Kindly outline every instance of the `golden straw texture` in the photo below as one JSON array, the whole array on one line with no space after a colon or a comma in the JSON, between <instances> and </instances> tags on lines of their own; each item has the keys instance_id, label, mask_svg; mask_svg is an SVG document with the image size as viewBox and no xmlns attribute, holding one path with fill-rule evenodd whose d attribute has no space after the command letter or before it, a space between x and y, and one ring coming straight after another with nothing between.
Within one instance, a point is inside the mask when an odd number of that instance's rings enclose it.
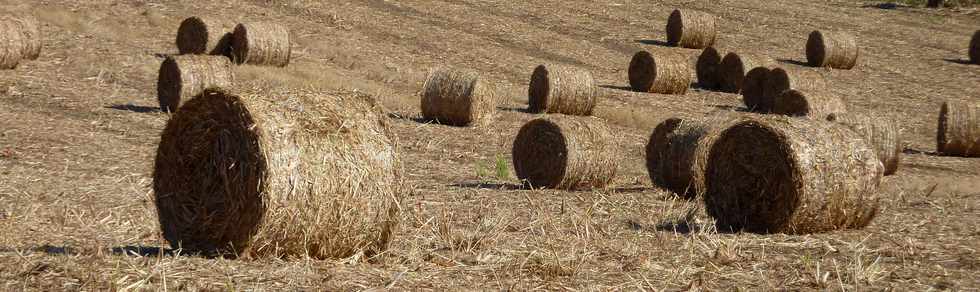
<instances>
[{"instance_id":1,"label":"golden straw texture","mask_svg":"<svg viewBox=\"0 0 980 292\"><path fill-rule=\"evenodd\" d=\"M529 121L520 130L513 143L512 154L515 173L527 185L534 188L577 189L603 188L613 180L617 173L617 166L615 159L613 136L602 120L590 117L582 117L554 115Z\"/></svg>"}]
</instances>

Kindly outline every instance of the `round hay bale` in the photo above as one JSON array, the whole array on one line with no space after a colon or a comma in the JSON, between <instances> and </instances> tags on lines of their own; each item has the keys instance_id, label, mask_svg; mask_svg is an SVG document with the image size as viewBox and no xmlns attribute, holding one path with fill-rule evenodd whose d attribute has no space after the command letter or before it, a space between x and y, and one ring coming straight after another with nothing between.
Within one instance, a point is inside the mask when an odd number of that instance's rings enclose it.
<instances>
[{"instance_id":1,"label":"round hay bale","mask_svg":"<svg viewBox=\"0 0 980 292\"><path fill-rule=\"evenodd\" d=\"M785 91L775 99L772 113L790 116L805 116L814 117L820 119L825 119L831 114L846 112L846 106L842 99L835 96L828 92L815 90L805 91L791 89Z\"/></svg>"},{"instance_id":2,"label":"round hay bale","mask_svg":"<svg viewBox=\"0 0 980 292\"><path fill-rule=\"evenodd\" d=\"M708 89L717 89L721 88L721 70L720 65L722 61L722 54L714 47L709 46L702 51L697 60L696 67L696 75L698 80L698 84L703 88Z\"/></svg>"},{"instance_id":3,"label":"round hay bale","mask_svg":"<svg viewBox=\"0 0 980 292\"><path fill-rule=\"evenodd\" d=\"M512 151L513 162L516 175L528 186L534 188L552 188L569 190L603 188L613 180L617 172L617 168L614 158L614 145L611 132L600 119L590 117L550 116L529 121L521 128L514 141Z\"/></svg>"},{"instance_id":4,"label":"round hay bale","mask_svg":"<svg viewBox=\"0 0 980 292\"><path fill-rule=\"evenodd\" d=\"M784 116L756 117L736 123L722 132L715 142L707 159L705 205L709 215L715 218L719 229L763 233L803 234L850 228L861 228L869 224L877 212L878 198L876 191L882 176L882 166L870 146L853 131L823 120L789 118Z\"/></svg>"},{"instance_id":5,"label":"round hay bale","mask_svg":"<svg viewBox=\"0 0 980 292\"><path fill-rule=\"evenodd\" d=\"M13 23L15 29L21 33L22 42L21 53L21 58L24 60L35 60L39 57L42 45L40 30L40 25L37 19L32 16L28 15L21 17L10 17L6 20Z\"/></svg>"},{"instance_id":6,"label":"round hay bale","mask_svg":"<svg viewBox=\"0 0 980 292\"><path fill-rule=\"evenodd\" d=\"M765 90L766 80L771 70L767 67L755 67L747 72L743 80L741 92L743 97L743 101L745 105L750 111L759 112L767 112L771 110L771 106L770 103L765 102Z\"/></svg>"},{"instance_id":7,"label":"round hay bale","mask_svg":"<svg viewBox=\"0 0 980 292\"><path fill-rule=\"evenodd\" d=\"M675 9L669 17L666 27L667 41L669 45L695 49L702 49L711 46L715 43L717 32L715 16L701 11L685 10Z\"/></svg>"},{"instance_id":8,"label":"round hay bale","mask_svg":"<svg viewBox=\"0 0 980 292\"><path fill-rule=\"evenodd\" d=\"M939 116L937 134L937 152L947 155L969 157L980 157L980 104L948 100L942 104Z\"/></svg>"},{"instance_id":9,"label":"round hay bale","mask_svg":"<svg viewBox=\"0 0 980 292\"><path fill-rule=\"evenodd\" d=\"M24 43L23 34L19 31L19 27L12 22L8 21L0 20L0 69L15 69L23 57L22 50Z\"/></svg>"},{"instance_id":10,"label":"round hay bale","mask_svg":"<svg viewBox=\"0 0 980 292\"><path fill-rule=\"evenodd\" d=\"M208 18L193 16L182 21L178 29L176 39L176 45L180 54L206 54L230 56L232 35L230 31L230 26L222 20L215 18Z\"/></svg>"},{"instance_id":11,"label":"round hay bale","mask_svg":"<svg viewBox=\"0 0 980 292\"><path fill-rule=\"evenodd\" d=\"M741 93L744 81L749 71L755 68L772 63L767 58L750 56L733 52L730 52L724 56L719 66L718 72L719 80L719 86L722 91L732 93ZM759 87L761 95L761 87Z\"/></svg>"},{"instance_id":12,"label":"round hay bale","mask_svg":"<svg viewBox=\"0 0 980 292\"><path fill-rule=\"evenodd\" d=\"M828 32L814 31L810 33L806 46L806 54L809 66L820 67L829 67L839 69L852 69L856 64L859 54L859 48L855 37L847 33L839 32Z\"/></svg>"},{"instance_id":13,"label":"round hay bale","mask_svg":"<svg viewBox=\"0 0 980 292\"><path fill-rule=\"evenodd\" d=\"M796 89L805 92L825 89L826 82L823 76L816 71L812 70L804 70L800 69L792 70L777 67L769 71L765 79L763 90L763 96L759 108L765 112L772 111L776 98L784 92L791 89Z\"/></svg>"},{"instance_id":14,"label":"round hay bale","mask_svg":"<svg viewBox=\"0 0 980 292\"><path fill-rule=\"evenodd\" d=\"M901 157L902 148L902 144L897 123L890 119L883 117L871 115L863 115L843 113L837 113L827 116L828 120L845 126L856 132L861 136L871 145L884 168L884 175L891 175L897 172Z\"/></svg>"},{"instance_id":15,"label":"round hay bale","mask_svg":"<svg viewBox=\"0 0 980 292\"><path fill-rule=\"evenodd\" d=\"M230 62L227 58L220 56L196 55L181 55L168 57L162 62L159 72L157 88L157 92L161 110L172 112L177 111L182 102L202 93L205 89L213 87L224 88L229 88L233 85L234 77Z\"/></svg>"},{"instance_id":16,"label":"round hay bale","mask_svg":"<svg viewBox=\"0 0 980 292\"><path fill-rule=\"evenodd\" d=\"M288 65L291 55L291 50L290 35L286 26L277 23L265 22L260 22L256 23L242 23L237 25L233 31L232 42L232 59L239 64L268 65L282 67Z\"/></svg>"},{"instance_id":17,"label":"round hay bale","mask_svg":"<svg viewBox=\"0 0 980 292\"><path fill-rule=\"evenodd\" d=\"M399 220L400 203L404 195L402 191L402 168L396 152L396 141L383 114L370 98L358 96L336 96L318 92L252 89L240 93L209 88L201 95L190 100L166 123L157 152L153 176L155 202L163 235L173 248L215 256L343 258L362 253L369 257L386 249Z\"/></svg>"},{"instance_id":18,"label":"round hay bale","mask_svg":"<svg viewBox=\"0 0 980 292\"><path fill-rule=\"evenodd\" d=\"M654 184L674 192L689 200L704 192L704 168L707 162L708 152L722 130L726 129L730 125L741 120L743 116L729 113L711 115L701 119L689 119L685 120L674 118L666 120L658 125L653 132L646 147L646 164L649 175Z\"/></svg>"},{"instance_id":19,"label":"round hay bale","mask_svg":"<svg viewBox=\"0 0 980 292\"><path fill-rule=\"evenodd\" d=\"M497 102L493 88L475 72L448 68L437 68L429 73L423 85L421 96L421 109L423 118L444 124L458 126L465 126L490 122L495 115Z\"/></svg>"},{"instance_id":20,"label":"round hay bale","mask_svg":"<svg viewBox=\"0 0 980 292\"><path fill-rule=\"evenodd\" d=\"M574 115L591 115L598 99L598 88L592 74L588 71L572 68L550 65L538 65L533 72L529 84L528 97L529 111L535 113L547 112Z\"/></svg>"},{"instance_id":21,"label":"round hay bale","mask_svg":"<svg viewBox=\"0 0 980 292\"><path fill-rule=\"evenodd\" d=\"M685 58L678 55L668 54L660 55L656 57L648 51L640 51L633 56L628 69L630 85L635 91L666 94L685 94L687 91L692 79L692 74Z\"/></svg>"},{"instance_id":22,"label":"round hay bale","mask_svg":"<svg viewBox=\"0 0 980 292\"><path fill-rule=\"evenodd\" d=\"M970 43L969 56L972 63L976 64L980 64L980 29L974 33Z\"/></svg>"},{"instance_id":23,"label":"round hay bale","mask_svg":"<svg viewBox=\"0 0 980 292\"><path fill-rule=\"evenodd\" d=\"M926 7L933 8L939 8L944 7L944 0L929 0L927 3Z\"/></svg>"}]
</instances>

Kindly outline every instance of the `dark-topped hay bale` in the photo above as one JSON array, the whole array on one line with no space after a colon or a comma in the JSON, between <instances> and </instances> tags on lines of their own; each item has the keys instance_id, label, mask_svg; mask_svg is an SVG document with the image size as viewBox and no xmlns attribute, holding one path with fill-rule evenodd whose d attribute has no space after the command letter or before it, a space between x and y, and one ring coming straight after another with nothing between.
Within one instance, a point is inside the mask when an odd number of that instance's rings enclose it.
<instances>
[{"instance_id":1,"label":"dark-topped hay bale","mask_svg":"<svg viewBox=\"0 0 980 292\"><path fill-rule=\"evenodd\" d=\"M828 115L846 112L846 106L842 99L825 90L815 90L803 91L795 89L791 89L785 91L775 99L772 113L790 116L807 116L819 119L826 119Z\"/></svg>"},{"instance_id":2,"label":"dark-topped hay bale","mask_svg":"<svg viewBox=\"0 0 980 292\"><path fill-rule=\"evenodd\" d=\"M860 135L871 145L884 168L884 175L891 175L897 172L901 157L902 149L902 142L897 123L890 119L884 117L871 115L862 115L850 113L840 113L838 114L832 114L827 117L828 120L845 126L856 132Z\"/></svg>"},{"instance_id":3,"label":"dark-topped hay bale","mask_svg":"<svg viewBox=\"0 0 980 292\"><path fill-rule=\"evenodd\" d=\"M21 51L21 56L22 60L35 60L39 57L42 47L42 45L39 21L34 16L26 15L27 16L15 17L9 17L5 20L13 23L15 30L21 33L22 44Z\"/></svg>"},{"instance_id":4,"label":"dark-topped hay bale","mask_svg":"<svg viewBox=\"0 0 980 292\"><path fill-rule=\"evenodd\" d=\"M24 37L23 33L19 31L19 27L11 21L0 20L0 70L5 69L12 69L16 68L23 57L22 51L24 46Z\"/></svg>"},{"instance_id":5,"label":"dark-topped hay bale","mask_svg":"<svg viewBox=\"0 0 980 292\"><path fill-rule=\"evenodd\" d=\"M856 39L853 35L842 32L829 32L813 31L809 36L805 50L809 66L820 67L829 67L839 69L851 69L856 65L860 52Z\"/></svg>"},{"instance_id":6,"label":"dark-topped hay bale","mask_svg":"<svg viewBox=\"0 0 980 292\"><path fill-rule=\"evenodd\" d=\"M514 141L512 150L513 162L516 175L527 185L534 188L577 189L603 188L611 182L617 173L617 166L614 159L615 152L612 133L600 119L589 117L559 116L549 116L527 122L520 130Z\"/></svg>"},{"instance_id":7,"label":"dark-topped hay bale","mask_svg":"<svg viewBox=\"0 0 980 292\"><path fill-rule=\"evenodd\" d=\"M421 111L424 118L444 124L458 126L478 125L490 122L495 115L497 102L493 88L476 73L471 71L448 68L436 68L429 73L424 83L421 93Z\"/></svg>"},{"instance_id":8,"label":"dark-topped hay bale","mask_svg":"<svg viewBox=\"0 0 980 292\"><path fill-rule=\"evenodd\" d=\"M947 155L955 156L974 157L980 157L980 104L973 102L964 102L948 100L941 107L938 123L937 136L937 152Z\"/></svg>"},{"instance_id":9,"label":"dark-topped hay bale","mask_svg":"<svg viewBox=\"0 0 980 292\"><path fill-rule=\"evenodd\" d=\"M980 64L980 30L977 30L974 34L970 42L969 57L972 63L976 64Z\"/></svg>"},{"instance_id":10,"label":"dark-topped hay bale","mask_svg":"<svg viewBox=\"0 0 980 292\"><path fill-rule=\"evenodd\" d=\"M721 91L732 93L741 93L743 89L743 84L750 70L761 66L765 66L773 63L769 59L764 57L750 56L733 52L730 52L724 56L719 66L719 83ZM761 87L757 87L759 90L761 95Z\"/></svg>"},{"instance_id":11,"label":"dark-topped hay bale","mask_svg":"<svg viewBox=\"0 0 980 292\"><path fill-rule=\"evenodd\" d=\"M178 29L176 39L176 45L180 54L205 54L231 56L231 42L232 38L231 27L227 22L221 19L193 16L182 21Z\"/></svg>"},{"instance_id":12,"label":"dark-topped hay bale","mask_svg":"<svg viewBox=\"0 0 980 292\"><path fill-rule=\"evenodd\" d=\"M640 51L635 54L630 63L628 71L630 84L635 91L666 94L685 94L689 88L692 78L692 73L686 59L680 55L670 54L663 54L656 56L646 51Z\"/></svg>"},{"instance_id":13,"label":"dark-topped hay bale","mask_svg":"<svg viewBox=\"0 0 980 292\"><path fill-rule=\"evenodd\" d=\"M931 8L940 8L944 7L945 3L944 4L945 0L928 0L926 6L926 7Z\"/></svg>"},{"instance_id":14,"label":"dark-topped hay bale","mask_svg":"<svg viewBox=\"0 0 980 292\"><path fill-rule=\"evenodd\" d=\"M550 113L558 113L572 115L591 115L598 99L598 88L591 73L581 69L552 65L539 65L534 69L529 83L528 96L529 111L535 113L545 112Z\"/></svg>"},{"instance_id":15,"label":"dark-topped hay bale","mask_svg":"<svg viewBox=\"0 0 980 292\"><path fill-rule=\"evenodd\" d=\"M714 45L717 35L716 19L714 15L699 11L675 9L670 15L666 26L667 42L669 45L695 49L702 49Z\"/></svg>"},{"instance_id":16,"label":"dark-topped hay bale","mask_svg":"<svg viewBox=\"0 0 980 292\"><path fill-rule=\"evenodd\" d=\"M700 119L683 119L673 118L666 120L658 125L653 132L646 147L646 164L649 176L654 184L674 192L688 199L694 198L704 192L704 169L709 151L719 134L730 125L742 120L745 116L732 113L716 113Z\"/></svg>"},{"instance_id":17,"label":"dark-topped hay bale","mask_svg":"<svg viewBox=\"0 0 980 292\"><path fill-rule=\"evenodd\" d=\"M787 90L794 89L806 92L821 90L826 90L826 82L824 77L818 71L811 69L810 70L800 69L788 70L785 68L776 67L769 71L764 82L762 99L758 108L763 112L768 112L772 111L776 98Z\"/></svg>"},{"instance_id":18,"label":"dark-topped hay bale","mask_svg":"<svg viewBox=\"0 0 980 292\"><path fill-rule=\"evenodd\" d=\"M220 56L198 55L180 55L167 57L162 63L159 72L157 92L161 110L173 112L178 110L182 102L201 93L206 89L211 87L230 88L234 82L234 77L230 62L226 57Z\"/></svg>"},{"instance_id":19,"label":"dark-topped hay bale","mask_svg":"<svg viewBox=\"0 0 980 292\"><path fill-rule=\"evenodd\" d=\"M278 23L266 22L260 22L256 23L242 23L237 25L233 31L232 42L232 59L239 64L268 65L282 67L288 65L291 55L291 51L290 34L286 26Z\"/></svg>"},{"instance_id":20,"label":"dark-topped hay bale","mask_svg":"<svg viewBox=\"0 0 980 292\"><path fill-rule=\"evenodd\" d=\"M747 72L743 80L741 91L743 102L750 111L759 112L766 112L771 111L772 103L766 101L765 92L765 88L769 74L771 69L767 67L755 67Z\"/></svg>"},{"instance_id":21,"label":"dark-topped hay bale","mask_svg":"<svg viewBox=\"0 0 980 292\"><path fill-rule=\"evenodd\" d=\"M702 51L697 60L696 67L696 74L699 86L706 89L721 89L722 69L721 71L722 54L715 47L709 46Z\"/></svg>"},{"instance_id":22,"label":"dark-topped hay bale","mask_svg":"<svg viewBox=\"0 0 980 292\"><path fill-rule=\"evenodd\" d=\"M402 167L396 152L396 141L380 108L369 97L329 95L325 93L283 89L268 90L260 89L238 92L210 89L186 103L167 123L158 148L153 176L155 202L163 235L173 248L189 252L223 256L341 258L359 255L370 256L385 251L400 219L399 205L403 197Z\"/></svg>"},{"instance_id":23,"label":"dark-topped hay bale","mask_svg":"<svg viewBox=\"0 0 980 292\"><path fill-rule=\"evenodd\" d=\"M706 183L705 204L708 214L715 218L719 229L765 233L805 234L850 228L861 228L869 224L878 211L878 195L876 191L882 176L882 166L868 144L853 131L823 120L790 118L783 116L756 117L737 123L722 132L711 149L708 157L705 178Z\"/></svg>"}]
</instances>

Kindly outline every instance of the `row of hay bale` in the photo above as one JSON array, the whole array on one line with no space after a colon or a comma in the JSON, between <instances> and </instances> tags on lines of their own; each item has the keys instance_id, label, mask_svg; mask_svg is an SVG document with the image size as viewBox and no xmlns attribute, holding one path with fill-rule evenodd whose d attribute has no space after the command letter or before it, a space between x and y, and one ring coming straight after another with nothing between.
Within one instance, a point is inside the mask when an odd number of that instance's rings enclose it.
<instances>
[{"instance_id":1,"label":"row of hay bale","mask_svg":"<svg viewBox=\"0 0 980 292\"><path fill-rule=\"evenodd\" d=\"M39 21L31 15L19 17L11 16L0 16L0 70L11 69L15 68L24 60L35 60L39 57L42 46Z\"/></svg>"},{"instance_id":2,"label":"row of hay bale","mask_svg":"<svg viewBox=\"0 0 980 292\"><path fill-rule=\"evenodd\" d=\"M289 64L291 53L290 36L287 28L281 24L271 22L239 23L229 30L231 26L220 19L197 17L183 19L178 29L175 43L178 49L179 55L169 56L161 63L157 87L157 95L161 110L169 112L177 111L183 101L199 94L209 87L229 88L234 85L233 63L239 64L265 65L282 67Z\"/></svg>"}]
</instances>

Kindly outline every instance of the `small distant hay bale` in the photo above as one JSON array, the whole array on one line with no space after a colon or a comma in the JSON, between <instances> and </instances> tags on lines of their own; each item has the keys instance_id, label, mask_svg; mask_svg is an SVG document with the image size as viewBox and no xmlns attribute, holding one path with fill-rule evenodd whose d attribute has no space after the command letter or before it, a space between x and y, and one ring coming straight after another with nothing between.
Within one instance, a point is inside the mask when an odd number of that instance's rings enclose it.
<instances>
[{"instance_id":1,"label":"small distant hay bale","mask_svg":"<svg viewBox=\"0 0 980 292\"><path fill-rule=\"evenodd\" d=\"M714 45L717 35L716 19L714 15L699 11L675 9L669 17L666 27L667 41L669 45L695 49L702 49Z\"/></svg>"},{"instance_id":2,"label":"small distant hay bale","mask_svg":"<svg viewBox=\"0 0 980 292\"><path fill-rule=\"evenodd\" d=\"M741 92L745 106L751 111L758 112L766 112L770 111L772 106L770 102L766 102L765 93L765 88L769 74L771 69L767 67L755 67L747 72L744 77L741 88Z\"/></svg>"},{"instance_id":3,"label":"small distant hay bale","mask_svg":"<svg viewBox=\"0 0 980 292\"><path fill-rule=\"evenodd\" d=\"M517 177L530 187L574 190L579 189L593 189L604 188L613 180L617 173L617 168L614 158L614 140L611 132L600 119L589 117L559 116L549 116L527 122L520 130L514 141L512 150L513 162Z\"/></svg>"},{"instance_id":4,"label":"small distant hay bale","mask_svg":"<svg viewBox=\"0 0 980 292\"><path fill-rule=\"evenodd\" d=\"M580 69L551 65L538 65L533 72L529 84L528 97L529 111L535 113L547 112L574 115L591 115L598 99L598 90L595 80L590 72Z\"/></svg>"},{"instance_id":5,"label":"small distant hay bale","mask_svg":"<svg viewBox=\"0 0 980 292\"><path fill-rule=\"evenodd\" d=\"M656 56L646 51L640 51L635 54L632 59L629 66L629 79L631 87L636 91L645 92L667 94L686 94L692 80L692 73L686 59L682 56L671 54L664 54Z\"/></svg>"},{"instance_id":6,"label":"small distant hay bale","mask_svg":"<svg viewBox=\"0 0 980 292\"><path fill-rule=\"evenodd\" d=\"M480 125L490 122L495 115L497 102L493 87L472 71L447 68L436 68L429 73L423 85L421 96L421 109L423 118L443 124L458 126Z\"/></svg>"},{"instance_id":7,"label":"small distant hay bale","mask_svg":"<svg viewBox=\"0 0 980 292\"><path fill-rule=\"evenodd\" d=\"M230 31L230 26L220 19L194 16L182 21L178 29L176 39L176 45L180 54L206 54L230 56L232 35Z\"/></svg>"},{"instance_id":8,"label":"small distant hay bale","mask_svg":"<svg viewBox=\"0 0 980 292\"><path fill-rule=\"evenodd\" d=\"M846 106L842 99L824 90L817 90L803 91L795 89L791 89L785 91L775 99L772 113L790 116L806 116L821 119L825 119L832 114L846 112Z\"/></svg>"},{"instance_id":9,"label":"small distant hay bale","mask_svg":"<svg viewBox=\"0 0 980 292\"><path fill-rule=\"evenodd\" d=\"M804 92L810 92L820 90L825 90L826 80L821 74L813 70L807 70L801 69L789 70L777 67L769 71L765 79L763 90L763 96L759 108L764 112L771 112L777 98L784 92L791 89L795 89Z\"/></svg>"},{"instance_id":10,"label":"small distant hay bale","mask_svg":"<svg viewBox=\"0 0 980 292\"><path fill-rule=\"evenodd\" d=\"M721 88L722 71L721 69L722 55L714 46L709 46L702 51L697 60L696 67L696 73L699 86L706 89L717 89Z\"/></svg>"},{"instance_id":11,"label":"small distant hay bale","mask_svg":"<svg viewBox=\"0 0 980 292\"><path fill-rule=\"evenodd\" d=\"M21 33L22 42L21 53L22 60L36 60L39 56L41 51L42 45L39 21L33 16L27 15L20 17L8 17L7 20L13 23L15 29Z\"/></svg>"},{"instance_id":12,"label":"small distant hay bale","mask_svg":"<svg viewBox=\"0 0 980 292\"><path fill-rule=\"evenodd\" d=\"M742 120L744 116L730 113L711 114L702 119L684 119L674 118L668 119L658 125L653 132L646 147L646 164L649 176L654 184L674 192L688 199L694 198L705 191L704 171L709 151L719 134L730 125Z\"/></svg>"},{"instance_id":13,"label":"small distant hay bale","mask_svg":"<svg viewBox=\"0 0 980 292\"><path fill-rule=\"evenodd\" d=\"M974 34L971 40L969 53L969 57L972 63L976 64L980 64L980 29L974 33Z\"/></svg>"},{"instance_id":14,"label":"small distant hay bale","mask_svg":"<svg viewBox=\"0 0 980 292\"><path fill-rule=\"evenodd\" d=\"M929 0L927 3L926 7L933 8L939 8L944 7L944 0Z\"/></svg>"},{"instance_id":15,"label":"small distant hay bale","mask_svg":"<svg viewBox=\"0 0 980 292\"><path fill-rule=\"evenodd\" d=\"M281 89L250 89L240 92L211 89L189 101L166 123L157 152L153 176L154 198L163 235L173 248L182 248L184 252L218 256L344 258L360 254L370 256L386 250L399 221L399 205L404 196L401 163L396 153L397 143L381 110L367 97Z\"/></svg>"},{"instance_id":16,"label":"small distant hay bale","mask_svg":"<svg viewBox=\"0 0 980 292\"><path fill-rule=\"evenodd\" d=\"M234 82L234 77L230 62L226 57L220 56L196 55L180 55L167 57L160 66L157 88L157 93L160 106L163 111L176 112L179 108L181 103L201 93L206 89L211 87L230 88Z\"/></svg>"},{"instance_id":17,"label":"small distant hay bale","mask_svg":"<svg viewBox=\"0 0 980 292\"><path fill-rule=\"evenodd\" d=\"M964 102L948 100L942 104L939 116L937 134L937 152L947 155L953 156L974 157L980 157L980 104L973 102Z\"/></svg>"},{"instance_id":18,"label":"small distant hay bale","mask_svg":"<svg viewBox=\"0 0 980 292\"><path fill-rule=\"evenodd\" d=\"M856 65L860 52L856 39L853 35L842 32L829 32L813 31L809 36L806 46L806 54L809 66L818 67L829 67L837 69L851 69Z\"/></svg>"},{"instance_id":19,"label":"small distant hay bale","mask_svg":"<svg viewBox=\"0 0 980 292\"><path fill-rule=\"evenodd\" d=\"M12 22L8 21L0 20L0 69L12 69L16 68L23 57L22 52L24 45L23 33L19 32L19 27Z\"/></svg>"},{"instance_id":20,"label":"small distant hay bale","mask_svg":"<svg viewBox=\"0 0 980 292\"><path fill-rule=\"evenodd\" d=\"M883 168L870 146L853 131L823 120L789 118L783 115L754 118L734 124L720 134L708 155L705 178L706 184L705 205L709 215L715 218L719 229L763 233L804 234L851 228L861 228L869 224L878 211L877 188L881 180Z\"/></svg>"},{"instance_id":21,"label":"small distant hay bale","mask_svg":"<svg viewBox=\"0 0 980 292\"><path fill-rule=\"evenodd\" d=\"M848 113L838 113L827 116L827 120L843 125L858 133L861 136L872 146L879 160L883 164L884 170L883 175L891 175L897 172L901 157L902 147L902 142L897 124L896 122L885 117L870 115L863 115Z\"/></svg>"},{"instance_id":22,"label":"small distant hay bale","mask_svg":"<svg viewBox=\"0 0 980 292\"><path fill-rule=\"evenodd\" d=\"M242 23L237 25L234 29L232 39L232 59L239 64L265 65L283 67L289 64L291 52L290 34L286 26L277 23L267 22L258 22L256 23Z\"/></svg>"},{"instance_id":23,"label":"small distant hay bale","mask_svg":"<svg viewBox=\"0 0 980 292\"><path fill-rule=\"evenodd\" d=\"M719 66L719 86L722 91L732 93L740 93L743 88L743 84L749 71L758 67L770 64L768 58L752 56L731 52L724 56Z\"/></svg>"}]
</instances>

